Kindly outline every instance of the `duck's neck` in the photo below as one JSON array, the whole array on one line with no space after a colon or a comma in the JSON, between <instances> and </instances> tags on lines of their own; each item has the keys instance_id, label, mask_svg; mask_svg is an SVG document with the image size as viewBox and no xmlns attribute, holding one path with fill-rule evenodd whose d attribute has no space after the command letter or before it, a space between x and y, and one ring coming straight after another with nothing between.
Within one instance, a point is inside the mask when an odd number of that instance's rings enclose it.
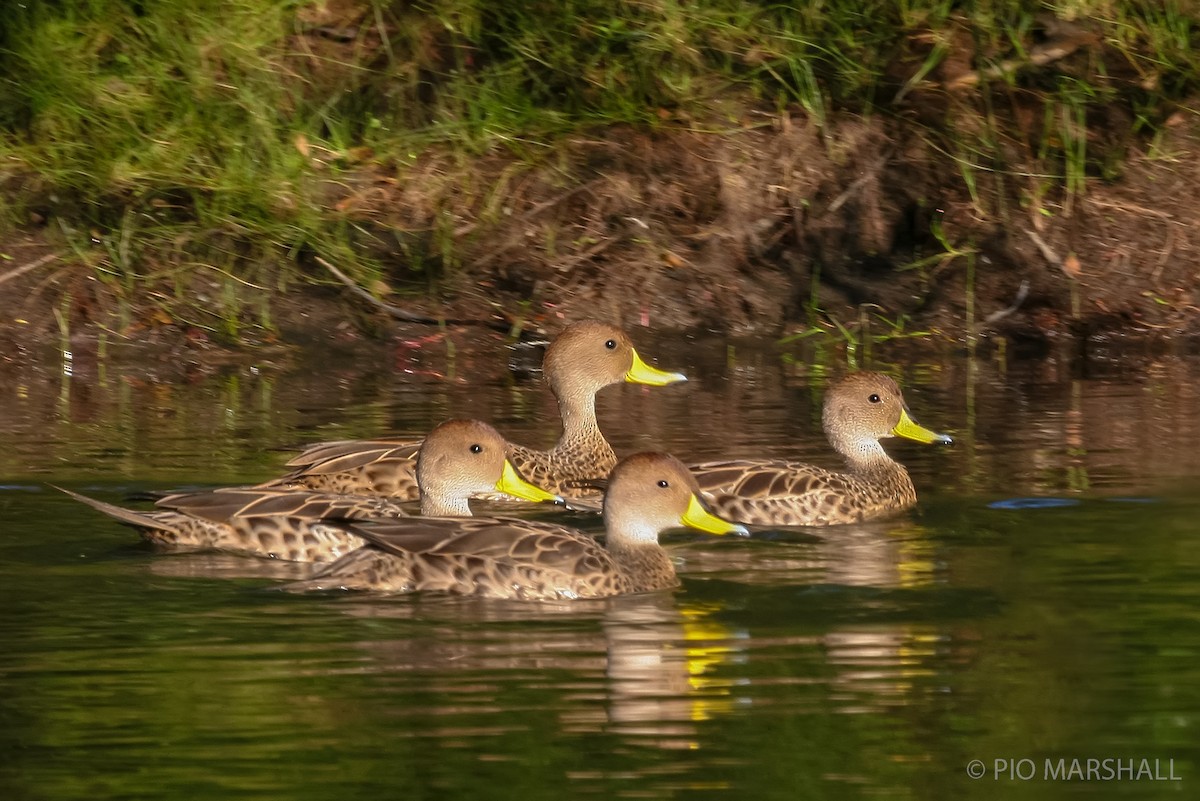
<instances>
[{"instance_id":1,"label":"duck's neck","mask_svg":"<svg viewBox=\"0 0 1200 801\"><path fill-rule=\"evenodd\" d=\"M606 541L606 547L629 583L628 592L640 592L673 587L678 583L673 564L668 554L656 540L648 541L620 536L610 532Z\"/></svg>"},{"instance_id":2,"label":"duck's neck","mask_svg":"<svg viewBox=\"0 0 1200 801\"><path fill-rule=\"evenodd\" d=\"M420 501L420 512L423 517L470 517L472 514L467 497L455 497L436 492L422 491Z\"/></svg>"},{"instance_id":3,"label":"duck's neck","mask_svg":"<svg viewBox=\"0 0 1200 801\"><path fill-rule=\"evenodd\" d=\"M900 473L906 474L904 467L889 456L879 441L871 438L838 440L831 437L831 442L835 448L844 458L850 471L855 474L868 476L889 475Z\"/></svg>"},{"instance_id":4,"label":"duck's neck","mask_svg":"<svg viewBox=\"0 0 1200 801\"><path fill-rule=\"evenodd\" d=\"M588 443L603 438L599 431L595 409L595 391L580 391L570 392L554 391L559 407L563 428L556 449L563 450L580 443Z\"/></svg>"},{"instance_id":5,"label":"duck's neck","mask_svg":"<svg viewBox=\"0 0 1200 801\"><path fill-rule=\"evenodd\" d=\"M915 488L905 467L892 459L877 440L861 440L854 443L834 444L845 459L855 486L856 497L861 504L879 503L881 508L900 508L913 504L916 499Z\"/></svg>"}]
</instances>

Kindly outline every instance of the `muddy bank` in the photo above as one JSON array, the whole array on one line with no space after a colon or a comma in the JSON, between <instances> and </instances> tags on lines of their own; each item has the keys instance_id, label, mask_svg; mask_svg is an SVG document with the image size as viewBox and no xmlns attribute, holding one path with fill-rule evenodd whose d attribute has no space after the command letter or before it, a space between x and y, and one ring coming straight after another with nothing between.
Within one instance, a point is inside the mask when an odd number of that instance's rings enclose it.
<instances>
[{"instance_id":1,"label":"muddy bank","mask_svg":"<svg viewBox=\"0 0 1200 801\"><path fill-rule=\"evenodd\" d=\"M533 165L485 156L467 168L431 151L402 174L378 164L322 186L326 202L355 220L358 247L385 266L381 283L366 288L385 302L419 314L555 329L565 320L596 316L667 330L705 329L738 335L895 336L923 332L944 343L975 337L1037 347L1057 340L1113 337L1159 339L1195 338L1200 332L1200 122L1194 114L1177 113L1154 143L1131 140L1119 175L1109 180L1092 177L1070 194L1048 186L1036 163L1021 161L1019 149L1003 173L975 168L966 182L962 158L950 156L925 128L899 119L841 117L819 129L804 119L744 112L740 120L708 133L674 130L649 133L619 128L565 143L558 158ZM131 298L60 246L50 225L32 225L4 242L5 266L0 279L0 334L5 360L42 346L152 344L169 353L279 345L308 336L337 339L386 336L393 325L389 315L345 289L307 252L297 258L304 276L270 286L239 283L236 309L219 313L225 324L173 315L163 298L189 293L200 309L228 302L228 282L201 272L187 284ZM434 231L454 237L459 256L453 264L436 260Z\"/></svg>"},{"instance_id":2,"label":"muddy bank","mask_svg":"<svg viewBox=\"0 0 1200 801\"><path fill-rule=\"evenodd\" d=\"M990 333L1030 341L1113 332L1154 336L1194 335L1200 318L1195 291L1200 277L1200 127L1194 115L1179 114L1153 149L1131 141L1122 174L1108 183L1092 177L1073 197L1046 189L1037 164L1014 162L1003 177L979 169L971 194L960 168L921 128L898 120L842 118L820 130L803 119L743 120L741 127L712 134L612 132L602 139L572 141L562 163L527 175L505 195L492 196L484 188L504 185L507 163L483 164L461 197L475 202L440 207L468 241L466 262L446 281L454 303L483 312L496 297L532 300L533 311L554 308L572 318L591 314L674 329L705 328L740 334L778 335L812 326L853 329L865 312L895 325L897 331L933 330L953 340ZM434 225L418 194L448 172L432 160L404 186L385 184L332 200L359 209L379 236L362 244L387 262L392 232Z\"/></svg>"}]
</instances>

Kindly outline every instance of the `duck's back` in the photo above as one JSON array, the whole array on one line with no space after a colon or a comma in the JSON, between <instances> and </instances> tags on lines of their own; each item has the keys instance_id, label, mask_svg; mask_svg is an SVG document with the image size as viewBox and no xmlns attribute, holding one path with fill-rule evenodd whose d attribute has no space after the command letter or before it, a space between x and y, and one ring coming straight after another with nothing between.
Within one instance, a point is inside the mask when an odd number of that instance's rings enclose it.
<instances>
[{"instance_id":1,"label":"duck's back","mask_svg":"<svg viewBox=\"0 0 1200 801\"><path fill-rule=\"evenodd\" d=\"M562 526L535 521L503 518L442 519L416 518L402 521L355 524L349 528L368 542L368 546L336 562L316 577L292 586L296 589L328 589L341 588L388 592L435 592L502 599L539 600L608 596L623 591L625 579L611 555L592 538Z\"/></svg>"}]
</instances>

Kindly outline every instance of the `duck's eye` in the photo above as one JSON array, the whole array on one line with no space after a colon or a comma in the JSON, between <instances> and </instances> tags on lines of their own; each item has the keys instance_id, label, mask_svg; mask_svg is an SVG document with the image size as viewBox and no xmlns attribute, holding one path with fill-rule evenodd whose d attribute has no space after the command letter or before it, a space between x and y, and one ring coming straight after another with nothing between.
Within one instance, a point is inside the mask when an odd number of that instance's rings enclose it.
<instances>
[{"instance_id":1,"label":"duck's eye","mask_svg":"<svg viewBox=\"0 0 1200 801\"><path fill-rule=\"evenodd\" d=\"M605 347L610 350L614 350L617 345L616 340L610 339L605 342Z\"/></svg>"},{"instance_id":2,"label":"duck's eye","mask_svg":"<svg viewBox=\"0 0 1200 801\"><path fill-rule=\"evenodd\" d=\"M657 481L657 485L661 488L668 488L670 485L668 481L664 479Z\"/></svg>"},{"instance_id":3,"label":"duck's eye","mask_svg":"<svg viewBox=\"0 0 1200 801\"><path fill-rule=\"evenodd\" d=\"M882 401L879 395L873 393L868 398L869 402L874 404Z\"/></svg>"},{"instance_id":4,"label":"duck's eye","mask_svg":"<svg viewBox=\"0 0 1200 801\"><path fill-rule=\"evenodd\" d=\"M475 454L481 453L483 451L483 447L478 444L472 444L470 447L470 451Z\"/></svg>"}]
</instances>

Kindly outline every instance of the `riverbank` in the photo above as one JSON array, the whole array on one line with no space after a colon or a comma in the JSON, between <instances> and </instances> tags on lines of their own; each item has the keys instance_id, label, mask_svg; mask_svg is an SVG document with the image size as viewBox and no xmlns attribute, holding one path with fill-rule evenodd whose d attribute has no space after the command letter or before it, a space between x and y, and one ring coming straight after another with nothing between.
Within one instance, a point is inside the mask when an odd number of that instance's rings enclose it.
<instances>
[{"instance_id":1,"label":"riverbank","mask_svg":"<svg viewBox=\"0 0 1200 801\"><path fill-rule=\"evenodd\" d=\"M32 342L160 341L184 351L272 345L286 331L384 333L394 315L475 320L498 326L557 327L559 319L598 316L655 327L856 342L910 337L1042 347L1055 340L1195 338L1200 332L1200 102L1200 28L1174 3L1150 10L1124 2L1056 18L1018 1L962 13L933 4L907 15L868 20L855 3L834 4L818 19L739 2L704 3L686 17L666 6L601 4L572 13L527 2L487 14L444 2L434 12L342 1L297 9L268 0L212 1L184 9L133 9L113 0L103 16L79 21L39 10L9 29L38 35L4 58L22 84L4 89L1 196L7 224L0 248L0 339L10 353Z\"/></svg>"}]
</instances>

